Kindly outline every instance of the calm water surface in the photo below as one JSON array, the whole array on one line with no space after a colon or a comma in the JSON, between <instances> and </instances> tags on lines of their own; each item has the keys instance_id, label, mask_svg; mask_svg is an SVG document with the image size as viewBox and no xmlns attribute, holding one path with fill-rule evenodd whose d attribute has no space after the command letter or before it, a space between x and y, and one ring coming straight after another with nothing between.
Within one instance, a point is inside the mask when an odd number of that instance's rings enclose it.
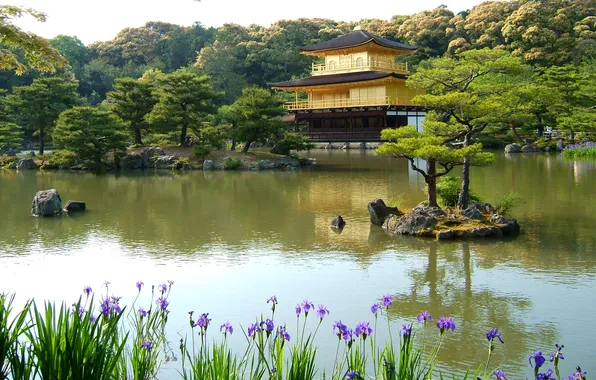
<instances>
[{"instance_id":1,"label":"calm water surface","mask_svg":"<svg viewBox=\"0 0 596 380\"><path fill-rule=\"evenodd\" d=\"M514 190L527 201L516 213L523 230L518 239L441 243L413 238L387 236L380 228L370 225L365 205L374 198L399 199L404 207L412 207L424 198L422 179L410 171L406 162L373 156L372 152L348 151L311 151L320 163L310 169L296 172L235 172L143 173L96 175L88 173L0 171L0 291L17 291L21 301L28 297L72 301L86 284L100 291L105 280L111 281L110 290L130 302L136 296L135 282L142 279L147 285L173 280L169 334L175 348L180 335L188 334L187 311L209 312L216 327L228 320L238 329L231 342L239 351L244 347L239 325L246 327L258 314L270 312L265 300L274 293L280 301L275 319L295 330L294 305L306 298L326 305L332 313L319 330L319 365L330 367L334 355L336 339L330 328L338 318L351 325L371 318L369 307L384 294L392 294L395 301L388 314L396 330L427 308L435 316L453 316L458 325L455 333L449 333L441 354L442 370L460 372L485 360L487 346L484 333L495 326L501 330L506 344L498 347L492 363L501 363L512 379L530 377L527 356L536 349L551 353L555 343L565 343L564 374L570 374L578 363L593 376L596 372L595 332L592 321L596 311L596 163L565 161L558 156L541 154L508 156L498 153L495 166L472 170L472 188L488 201ZM63 199L86 200L89 209L85 214L46 219L31 218L28 211L36 190L57 188ZM349 223L340 235L327 228L331 219L340 213ZM177 378L175 362L165 367L163 378ZM379 326L377 340L387 337L387 329ZM149 303L149 292L142 292L141 303ZM435 335L437 330L428 328L423 334Z\"/></svg>"}]
</instances>

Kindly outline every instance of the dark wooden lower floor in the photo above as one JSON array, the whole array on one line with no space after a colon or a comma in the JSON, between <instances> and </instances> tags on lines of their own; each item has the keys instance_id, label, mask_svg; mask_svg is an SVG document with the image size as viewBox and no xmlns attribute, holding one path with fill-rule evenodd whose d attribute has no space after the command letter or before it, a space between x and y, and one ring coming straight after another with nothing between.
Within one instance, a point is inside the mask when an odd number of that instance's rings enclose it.
<instances>
[{"instance_id":1,"label":"dark wooden lower floor","mask_svg":"<svg viewBox=\"0 0 596 380\"><path fill-rule=\"evenodd\" d=\"M314 111L303 111L295 114L294 122L299 126L298 130L309 138L310 142L381 142L381 130L388 128L395 128L408 125L415 125L420 128L425 112L416 107L396 109L384 107L375 109L361 110L339 110L318 112Z\"/></svg>"}]
</instances>

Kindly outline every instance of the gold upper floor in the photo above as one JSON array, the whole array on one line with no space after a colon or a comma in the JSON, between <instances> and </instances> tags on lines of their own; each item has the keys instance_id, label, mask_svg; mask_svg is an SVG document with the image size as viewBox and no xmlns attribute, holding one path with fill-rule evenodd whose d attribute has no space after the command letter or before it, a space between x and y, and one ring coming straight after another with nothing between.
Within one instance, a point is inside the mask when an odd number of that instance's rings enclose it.
<instances>
[{"instance_id":1,"label":"gold upper floor","mask_svg":"<svg viewBox=\"0 0 596 380\"><path fill-rule=\"evenodd\" d=\"M312 76L340 74L367 71L393 72L406 75L408 74L408 67L407 63L395 63L395 56L391 54L375 52L376 51L365 51L353 52L346 54L328 54L324 56L324 63L312 63Z\"/></svg>"}]
</instances>

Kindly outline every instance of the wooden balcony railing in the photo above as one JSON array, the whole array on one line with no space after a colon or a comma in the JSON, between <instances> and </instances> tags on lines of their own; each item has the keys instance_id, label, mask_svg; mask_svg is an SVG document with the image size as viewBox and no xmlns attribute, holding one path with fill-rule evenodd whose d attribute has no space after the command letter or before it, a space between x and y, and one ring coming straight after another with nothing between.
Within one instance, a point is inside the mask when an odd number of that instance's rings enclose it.
<instances>
[{"instance_id":1,"label":"wooden balcony railing","mask_svg":"<svg viewBox=\"0 0 596 380\"><path fill-rule=\"evenodd\" d=\"M312 76L325 75L373 70L374 71L387 71L405 74L408 74L408 63L396 63L384 61L375 61L369 57L367 60L358 59L354 61L337 63L333 63L328 65L324 64L312 64Z\"/></svg>"},{"instance_id":2,"label":"wooden balcony railing","mask_svg":"<svg viewBox=\"0 0 596 380\"><path fill-rule=\"evenodd\" d=\"M399 105L411 105L411 101L408 99L392 99L387 96L382 97L360 98L351 98L327 100L303 101L289 102L284 105L285 109L290 111L295 110L318 109L337 108L368 106Z\"/></svg>"}]
</instances>

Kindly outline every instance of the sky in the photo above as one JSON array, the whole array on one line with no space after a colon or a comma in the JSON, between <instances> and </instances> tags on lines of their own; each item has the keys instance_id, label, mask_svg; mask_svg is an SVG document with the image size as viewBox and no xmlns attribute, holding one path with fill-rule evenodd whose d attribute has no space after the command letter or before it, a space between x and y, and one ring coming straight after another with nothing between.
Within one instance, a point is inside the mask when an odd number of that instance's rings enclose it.
<instances>
[{"instance_id":1,"label":"sky","mask_svg":"<svg viewBox=\"0 0 596 380\"><path fill-rule=\"evenodd\" d=\"M294 1L278 0L202 0L198 2L191 0L16 0L9 3L33 8L49 15L46 23L40 23L29 17L19 20L16 24L26 31L33 32L45 38L52 38L59 34L75 35L86 44L113 39L119 31L126 27L139 27L149 21L160 21L187 26L199 21L202 25L218 27L226 23L235 23L245 26L256 24L267 26L281 19L314 18L328 18L340 21L353 21L365 18L375 18L389 20L394 14L412 14L422 10L431 9L443 4L456 13L462 10L468 9L481 2L481 0L419 0L415 1L377 0L365 2L350 0L298 0Z\"/></svg>"}]
</instances>

